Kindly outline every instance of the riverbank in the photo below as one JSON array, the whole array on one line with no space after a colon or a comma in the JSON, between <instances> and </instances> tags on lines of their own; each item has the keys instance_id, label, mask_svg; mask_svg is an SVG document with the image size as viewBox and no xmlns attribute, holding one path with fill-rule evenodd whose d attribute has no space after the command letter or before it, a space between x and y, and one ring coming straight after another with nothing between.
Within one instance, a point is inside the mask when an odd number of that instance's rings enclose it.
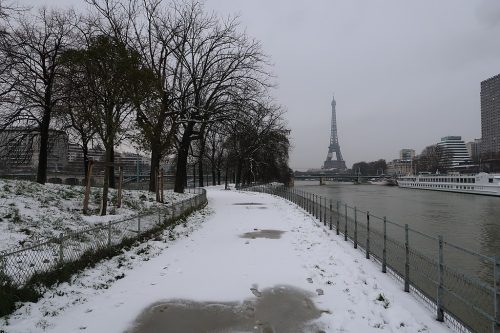
<instances>
[{"instance_id":1,"label":"riverbank","mask_svg":"<svg viewBox=\"0 0 500 333\"><path fill-rule=\"evenodd\" d=\"M220 188L213 188L208 191L209 205L202 211L194 214L175 229L166 231L155 240L133 247L119 256L78 274L70 282L48 290L37 304L24 304L11 316L0 321L0 330L11 332L145 332L162 324L162 318L194 317L198 320L171 322L172 332L197 331L191 324L205 321L204 330L247 330L273 332L333 332L340 331L363 332L449 332L445 325L434 320L434 314L400 288L390 277L379 272L379 267L338 237L323 229L317 220L287 201L265 194L225 191Z\"/></svg>"}]
</instances>

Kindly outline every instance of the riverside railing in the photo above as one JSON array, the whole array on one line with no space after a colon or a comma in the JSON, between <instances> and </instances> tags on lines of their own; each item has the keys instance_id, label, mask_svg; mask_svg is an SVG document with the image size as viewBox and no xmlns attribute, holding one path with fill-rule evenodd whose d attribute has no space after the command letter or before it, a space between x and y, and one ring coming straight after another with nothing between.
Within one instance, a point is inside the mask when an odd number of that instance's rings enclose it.
<instances>
[{"instance_id":1,"label":"riverside railing","mask_svg":"<svg viewBox=\"0 0 500 333\"><path fill-rule=\"evenodd\" d=\"M260 185L249 187L241 190L268 193L282 197L297 204L322 222L325 227L333 231L338 235L342 235L345 241L351 241L354 247L363 250L367 259L372 259L379 263L383 273L389 273L402 283L404 291L413 293L425 302L426 306L436 313L436 320L445 322L459 332L487 332L500 333L500 258L482 255L448 242L441 236L431 236L411 228L407 224L403 225L390 221L385 217L379 217L355 207L295 188L273 185ZM476 266L467 268L460 264L465 257L471 257Z\"/></svg>"},{"instance_id":2,"label":"riverside railing","mask_svg":"<svg viewBox=\"0 0 500 333\"><path fill-rule=\"evenodd\" d=\"M47 239L28 246L0 252L0 287L7 285L14 287L23 287L34 275L54 271L65 265L78 260L85 256L92 255L98 251L114 246L118 246L128 240L137 239L147 232L173 224L181 216L203 206L207 203L206 190L199 188L185 190L196 195L185 199L153 208L143 213L115 221L111 221L80 230L60 234L59 237Z\"/></svg>"}]
</instances>

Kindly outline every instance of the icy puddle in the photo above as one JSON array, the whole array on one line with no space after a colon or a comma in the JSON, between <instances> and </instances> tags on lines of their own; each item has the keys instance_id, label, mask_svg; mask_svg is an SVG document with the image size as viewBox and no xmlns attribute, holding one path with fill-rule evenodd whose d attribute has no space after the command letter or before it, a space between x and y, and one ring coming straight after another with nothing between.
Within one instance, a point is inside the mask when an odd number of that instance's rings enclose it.
<instances>
[{"instance_id":1,"label":"icy puddle","mask_svg":"<svg viewBox=\"0 0 500 333\"><path fill-rule=\"evenodd\" d=\"M148 333L152 332L181 333L193 332L200 333L231 333L255 332L264 333L285 333L322 332L309 323L313 319L319 318L322 312L316 308L311 299L312 294L299 289L287 286L280 286L260 291L255 288L251 288L252 293L257 296L242 303L229 303L197 302L180 300L157 303L146 309L138 318L134 327L125 333Z\"/></svg>"},{"instance_id":2,"label":"icy puddle","mask_svg":"<svg viewBox=\"0 0 500 333\"><path fill-rule=\"evenodd\" d=\"M258 230L258 231L243 233L245 234L240 235L241 238L247 238L254 239L259 238L276 239L280 239L282 234L286 232L285 231L277 230Z\"/></svg>"}]
</instances>

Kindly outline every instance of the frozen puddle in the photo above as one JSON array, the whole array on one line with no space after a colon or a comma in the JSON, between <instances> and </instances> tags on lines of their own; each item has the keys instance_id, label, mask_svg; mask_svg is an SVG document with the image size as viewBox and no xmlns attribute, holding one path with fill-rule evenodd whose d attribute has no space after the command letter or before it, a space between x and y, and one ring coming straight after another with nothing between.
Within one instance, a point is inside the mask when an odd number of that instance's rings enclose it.
<instances>
[{"instance_id":1,"label":"frozen puddle","mask_svg":"<svg viewBox=\"0 0 500 333\"><path fill-rule=\"evenodd\" d=\"M255 293L256 288L251 288L254 295L258 296L240 303L232 303L198 302L178 300L157 303L144 310L137 320L133 328L125 333L150 333L154 332L177 333L197 332L216 333L237 333L249 332L270 333L284 333L323 332L308 322L321 316L322 312L316 308L311 299L312 294L296 288L287 286L278 286Z\"/></svg>"},{"instance_id":2,"label":"frozen puddle","mask_svg":"<svg viewBox=\"0 0 500 333\"><path fill-rule=\"evenodd\" d=\"M277 230L256 230L258 231L243 233L245 234L240 235L241 238L247 238L254 239L259 238L276 239L280 239L282 234L286 232L285 231Z\"/></svg>"}]
</instances>

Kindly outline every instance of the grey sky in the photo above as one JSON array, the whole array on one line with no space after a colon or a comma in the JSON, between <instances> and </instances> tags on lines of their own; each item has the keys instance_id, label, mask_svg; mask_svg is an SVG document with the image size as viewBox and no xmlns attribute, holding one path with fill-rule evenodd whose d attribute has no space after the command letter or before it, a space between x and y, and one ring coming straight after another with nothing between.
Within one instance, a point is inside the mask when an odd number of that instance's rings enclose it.
<instances>
[{"instance_id":1,"label":"grey sky","mask_svg":"<svg viewBox=\"0 0 500 333\"><path fill-rule=\"evenodd\" d=\"M480 137L480 81L500 73L500 0L416 0L412 1L390 0L308 0L206 0L206 7L223 15L238 14L249 35L261 41L266 52L272 59L279 86L275 94L278 101L288 109L287 118L293 136L292 168L320 167L325 159L328 148L331 110L330 105L333 92L337 101L337 119L341 151L348 165L363 160L367 161L383 158L390 160L396 158L400 148L413 148L419 153L425 146L435 143L447 135L460 135L467 141ZM19 3L70 5L81 7L83 0L32 0Z\"/></svg>"}]
</instances>

